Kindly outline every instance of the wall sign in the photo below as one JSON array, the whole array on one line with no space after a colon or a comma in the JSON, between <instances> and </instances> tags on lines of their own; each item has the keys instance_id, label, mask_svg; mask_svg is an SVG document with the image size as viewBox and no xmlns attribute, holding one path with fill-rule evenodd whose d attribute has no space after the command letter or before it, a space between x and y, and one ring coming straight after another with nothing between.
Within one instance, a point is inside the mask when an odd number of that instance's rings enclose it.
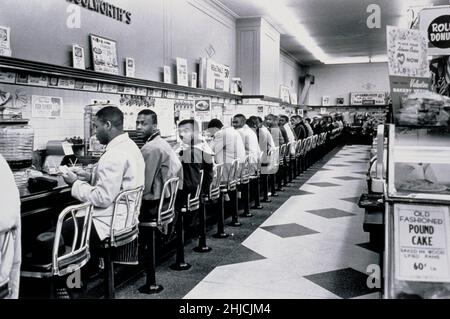
<instances>
[{"instance_id":1,"label":"wall sign","mask_svg":"<svg viewBox=\"0 0 450 319\"><path fill-rule=\"evenodd\" d=\"M105 16L127 24L131 24L131 12L128 11L108 3L108 2L101 0L67 0L67 2L76 4L82 7L101 14Z\"/></svg>"},{"instance_id":2,"label":"wall sign","mask_svg":"<svg viewBox=\"0 0 450 319\"><path fill-rule=\"evenodd\" d=\"M63 101L61 97L42 96L32 95L32 117L47 118L60 118L62 114Z\"/></svg>"},{"instance_id":3,"label":"wall sign","mask_svg":"<svg viewBox=\"0 0 450 319\"><path fill-rule=\"evenodd\" d=\"M11 56L10 33L10 28L8 27L0 26L0 56L6 56L10 57Z\"/></svg>"},{"instance_id":4,"label":"wall sign","mask_svg":"<svg viewBox=\"0 0 450 319\"><path fill-rule=\"evenodd\" d=\"M394 226L395 232L394 236L395 246L395 275L396 279L401 280L435 282L450 282L450 256L448 251L450 244L450 237L448 234L450 228L449 221L449 208L444 206L430 206L416 205L396 204L394 207Z\"/></svg>"},{"instance_id":5,"label":"wall sign","mask_svg":"<svg viewBox=\"0 0 450 319\"><path fill-rule=\"evenodd\" d=\"M119 69L117 53L117 49L116 42L112 40L102 37L94 35L90 35L92 59L94 67L94 71L111 74L118 75L119 73Z\"/></svg>"},{"instance_id":6,"label":"wall sign","mask_svg":"<svg viewBox=\"0 0 450 319\"><path fill-rule=\"evenodd\" d=\"M450 55L450 6L443 6L441 7L423 9L420 13L420 30L428 35L428 55Z\"/></svg>"},{"instance_id":7,"label":"wall sign","mask_svg":"<svg viewBox=\"0 0 450 319\"><path fill-rule=\"evenodd\" d=\"M207 62L206 79L206 83L207 89L211 89L229 92L230 86L230 67L228 66L217 63L210 59L208 59Z\"/></svg>"},{"instance_id":8,"label":"wall sign","mask_svg":"<svg viewBox=\"0 0 450 319\"><path fill-rule=\"evenodd\" d=\"M386 103L386 96L385 92L351 92L350 95L350 104L355 106L372 105L385 105Z\"/></svg>"}]
</instances>

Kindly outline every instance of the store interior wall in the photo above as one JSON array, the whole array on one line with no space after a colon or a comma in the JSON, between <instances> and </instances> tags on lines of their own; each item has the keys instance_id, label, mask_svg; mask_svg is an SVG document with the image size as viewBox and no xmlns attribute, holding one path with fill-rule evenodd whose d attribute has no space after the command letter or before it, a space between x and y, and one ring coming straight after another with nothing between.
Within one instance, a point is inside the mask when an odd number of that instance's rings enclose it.
<instances>
[{"instance_id":1,"label":"store interior wall","mask_svg":"<svg viewBox=\"0 0 450 319\"><path fill-rule=\"evenodd\" d=\"M279 85L288 86L291 92L297 94L298 98L300 95L300 77L304 74L306 67L302 67L294 58L290 56L285 52L281 50L280 54L279 77Z\"/></svg>"},{"instance_id":2,"label":"store interior wall","mask_svg":"<svg viewBox=\"0 0 450 319\"><path fill-rule=\"evenodd\" d=\"M353 64L331 65L314 65L310 66L309 73L315 76L315 84L311 85L309 92L309 96L307 100L307 105L314 106L318 106L322 105L322 96L330 96L330 105L336 105L336 98L341 96L344 97L344 105L349 105L350 92L372 92L376 91L389 92L388 69L387 63L367 63L365 64Z\"/></svg>"},{"instance_id":3,"label":"store interior wall","mask_svg":"<svg viewBox=\"0 0 450 319\"><path fill-rule=\"evenodd\" d=\"M177 56L188 59L188 72L195 71L200 57L211 57L218 62L230 66L234 76L236 62L235 51L236 34L234 18L212 2L205 0L154 0L150 1L134 0L123 1L110 0L109 3L130 11L132 19L129 25L62 0L40 0L12 1L2 1L0 13L0 21L2 25L11 27L11 44L14 57L65 66L71 66L71 54L72 44L76 43L86 48L86 64L91 66L88 37L90 33L105 37L117 41L120 70L120 74L124 74L124 58L133 56L136 66L136 77L156 81L162 80L162 67L169 63L174 63ZM80 28L69 28L66 23L70 15L70 5L80 8Z\"/></svg>"}]
</instances>

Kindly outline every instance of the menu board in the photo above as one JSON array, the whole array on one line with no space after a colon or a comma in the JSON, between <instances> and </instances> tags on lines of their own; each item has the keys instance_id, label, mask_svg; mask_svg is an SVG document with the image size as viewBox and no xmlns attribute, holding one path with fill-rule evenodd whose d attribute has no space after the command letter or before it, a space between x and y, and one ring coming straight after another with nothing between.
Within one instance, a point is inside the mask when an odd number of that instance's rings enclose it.
<instances>
[{"instance_id":1,"label":"menu board","mask_svg":"<svg viewBox=\"0 0 450 319\"><path fill-rule=\"evenodd\" d=\"M187 60L182 58L176 58L177 79L177 84L180 85L184 86L188 86L188 77L187 64Z\"/></svg>"},{"instance_id":2,"label":"menu board","mask_svg":"<svg viewBox=\"0 0 450 319\"><path fill-rule=\"evenodd\" d=\"M105 73L119 75L119 68L117 52L116 42L112 40L102 37L94 35L90 35L92 59L95 71Z\"/></svg>"},{"instance_id":3,"label":"menu board","mask_svg":"<svg viewBox=\"0 0 450 319\"><path fill-rule=\"evenodd\" d=\"M351 92L350 95L350 104L353 106L374 105L385 105L386 103L386 96L385 92Z\"/></svg>"},{"instance_id":4,"label":"menu board","mask_svg":"<svg viewBox=\"0 0 450 319\"><path fill-rule=\"evenodd\" d=\"M230 67L222 64L217 63L209 58L206 63L206 88L211 89L229 92L230 88Z\"/></svg>"},{"instance_id":5,"label":"menu board","mask_svg":"<svg viewBox=\"0 0 450 319\"><path fill-rule=\"evenodd\" d=\"M194 105L195 119L200 122L206 122L211 120L212 108L211 103L211 99L210 99L204 98L206 99L199 99L195 100Z\"/></svg>"},{"instance_id":6,"label":"menu board","mask_svg":"<svg viewBox=\"0 0 450 319\"><path fill-rule=\"evenodd\" d=\"M450 282L450 257L449 253L450 237L448 233L450 229L449 219L449 208L444 206L432 206L400 204L394 204L394 223L395 263L395 279L400 280L430 282Z\"/></svg>"}]
</instances>

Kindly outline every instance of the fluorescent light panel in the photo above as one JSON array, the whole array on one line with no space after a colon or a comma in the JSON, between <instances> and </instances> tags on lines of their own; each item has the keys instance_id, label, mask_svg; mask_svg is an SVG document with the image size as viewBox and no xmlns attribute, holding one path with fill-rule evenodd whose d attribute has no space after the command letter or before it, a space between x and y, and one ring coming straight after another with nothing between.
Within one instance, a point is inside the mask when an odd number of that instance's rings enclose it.
<instances>
[{"instance_id":1,"label":"fluorescent light panel","mask_svg":"<svg viewBox=\"0 0 450 319\"><path fill-rule=\"evenodd\" d=\"M288 7L285 0L280 0L276 1L270 0L252 0L256 6L262 7L271 17L285 29L288 34L294 36L297 41L317 59L326 64L330 64L371 63L387 62L387 56L385 55L355 57L333 58L327 55L317 44L306 29L298 21L298 19L293 12L293 10ZM401 26L407 27L409 17L405 16L409 7L426 6L432 4L432 0L410 0L404 2L402 9L403 14L399 20L400 27Z\"/></svg>"}]
</instances>

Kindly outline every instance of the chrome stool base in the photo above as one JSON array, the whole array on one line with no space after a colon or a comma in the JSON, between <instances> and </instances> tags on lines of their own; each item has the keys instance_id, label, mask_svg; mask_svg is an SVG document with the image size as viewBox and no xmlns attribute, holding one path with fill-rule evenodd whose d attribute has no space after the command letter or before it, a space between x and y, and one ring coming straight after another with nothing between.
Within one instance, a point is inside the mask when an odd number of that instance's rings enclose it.
<instances>
[{"instance_id":1,"label":"chrome stool base","mask_svg":"<svg viewBox=\"0 0 450 319\"><path fill-rule=\"evenodd\" d=\"M171 264L170 269L178 271L183 271L187 270L191 268L191 265L187 263L176 263L172 265Z\"/></svg>"},{"instance_id":2,"label":"chrome stool base","mask_svg":"<svg viewBox=\"0 0 450 319\"><path fill-rule=\"evenodd\" d=\"M153 285L147 286L149 285L144 285L139 288L138 289L139 292L143 294L157 294L164 290L163 286L159 285Z\"/></svg>"},{"instance_id":3,"label":"chrome stool base","mask_svg":"<svg viewBox=\"0 0 450 319\"><path fill-rule=\"evenodd\" d=\"M224 239L229 237L230 235L227 233L217 233L211 236L218 239Z\"/></svg>"},{"instance_id":4,"label":"chrome stool base","mask_svg":"<svg viewBox=\"0 0 450 319\"><path fill-rule=\"evenodd\" d=\"M193 251L199 253L206 253L212 251L212 248L207 246L202 246L204 247L199 246L194 248L193 247Z\"/></svg>"}]
</instances>

